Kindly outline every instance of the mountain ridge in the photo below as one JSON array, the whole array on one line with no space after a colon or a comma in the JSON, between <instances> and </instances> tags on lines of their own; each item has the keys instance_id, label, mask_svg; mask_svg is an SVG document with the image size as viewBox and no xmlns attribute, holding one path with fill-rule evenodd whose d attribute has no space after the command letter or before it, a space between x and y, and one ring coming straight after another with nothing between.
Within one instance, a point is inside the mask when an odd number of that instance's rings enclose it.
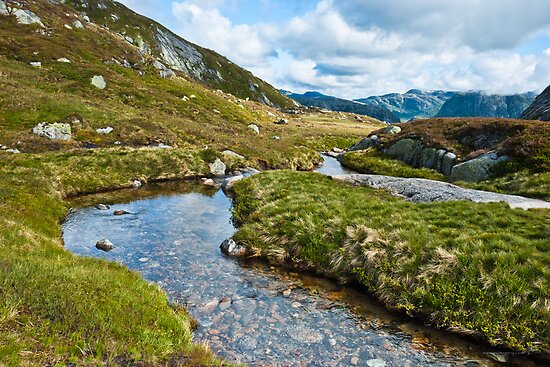
<instances>
[{"instance_id":1,"label":"mountain ridge","mask_svg":"<svg viewBox=\"0 0 550 367\"><path fill-rule=\"evenodd\" d=\"M535 120L550 121L550 86L548 86L522 114L521 117L523 119Z\"/></svg>"},{"instance_id":2,"label":"mountain ridge","mask_svg":"<svg viewBox=\"0 0 550 367\"><path fill-rule=\"evenodd\" d=\"M442 106L439 112L435 117L490 117L513 118L519 118L522 113L534 100L536 95L532 92L510 95L492 95L481 92L467 92L463 93L459 93L446 101Z\"/></svg>"}]
</instances>

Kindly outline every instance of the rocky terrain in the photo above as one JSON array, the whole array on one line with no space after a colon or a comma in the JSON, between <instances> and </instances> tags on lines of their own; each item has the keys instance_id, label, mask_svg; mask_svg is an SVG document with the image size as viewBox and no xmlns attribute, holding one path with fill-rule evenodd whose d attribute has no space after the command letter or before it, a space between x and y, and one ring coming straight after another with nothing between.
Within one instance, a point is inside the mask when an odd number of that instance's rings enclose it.
<instances>
[{"instance_id":1,"label":"rocky terrain","mask_svg":"<svg viewBox=\"0 0 550 367\"><path fill-rule=\"evenodd\" d=\"M376 105L369 105L354 101L328 96L322 94L317 92L307 92L303 94L296 94L291 92L283 91L283 93L304 106L317 107L329 110L336 111L346 112L369 116L388 123L393 123L400 122L399 118L387 109Z\"/></svg>"},{"instance_id":2,"label":"rocky terrain","mask_svg":"<svg viewBox=\"0 0 550 367\"><path fill-rule=\"evenodd\" d=\"M524 119L537 120L550 121L550 85L537 97L531 106L530 106L522 113L521 118Z\"/></svg>"},{"instance_id":3,"label":"rocky terrain","mask_svg":"<svg viewBox=\"0 0 550 367\"><path fill-rule=\"evenodd\" d=\"M496 95L488 95L481 92L469 92L465 93L460 93L447 100L442 106L436 117L490 117L513 118L519 118L522 113L533 101L536 95L531 92L523 94L510 95L506 96Z\"/></svg>"},{"instance_id":4,"label":"rocky terrain","mask_svg":"<svg viewBox=\"0 0 550 367\"><path fill-rule=\"evenodd\" d=\"M356 99L356 101L369 105L378 106L387 109L400 118L401 122L405 122L413 119L417 119L435 117L445 102L457 94L457 92L447 91L421 91L414 88L403 94L393 93L380 96L373 96L366 98Z\"/></svg>"}]
</instances>

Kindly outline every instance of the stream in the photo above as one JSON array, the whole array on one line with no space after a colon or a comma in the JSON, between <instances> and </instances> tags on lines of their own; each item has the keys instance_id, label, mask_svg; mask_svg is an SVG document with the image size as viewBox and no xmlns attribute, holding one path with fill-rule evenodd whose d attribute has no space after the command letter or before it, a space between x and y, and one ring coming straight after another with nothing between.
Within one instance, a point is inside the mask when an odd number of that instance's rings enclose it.
<instances>
[{"instance_id":1,"label":"stream","mask_svg":"<svg viewBox=\"0 0 550 367\"><path fill-rule=\"evenodd\" d=\"M220 243L235 232L231 219L231 201L220 190L195 183L181 182L148 185L139 190L123 190L115 193L94 195L75 199L74 207L63 226L65 247L76 255L108 259L140 272L145 279L162 287L168 294L171 301L187 306L191 315L201 323L195 334L195 341L206 342L220 357L254 366L368 366L372 367L397 366L499 366L486 347L422 325L403 316L387 312L369 297L351 287L342 286L328 280L308 274L299 274L273 267L261 261L242 261L224 256L219 249ZM346 174L335 159L326 158L326 162L318 171L324 174ZM113 251L106 253L96 250L95 243L104 237L117 246ZM509 361L508 365L535 366L534 361ZM101 211L94 207L99 203L110 204L110 210ZM113 216L114 210L126 210L129 215Z\"/></svg>"}]
</instances>

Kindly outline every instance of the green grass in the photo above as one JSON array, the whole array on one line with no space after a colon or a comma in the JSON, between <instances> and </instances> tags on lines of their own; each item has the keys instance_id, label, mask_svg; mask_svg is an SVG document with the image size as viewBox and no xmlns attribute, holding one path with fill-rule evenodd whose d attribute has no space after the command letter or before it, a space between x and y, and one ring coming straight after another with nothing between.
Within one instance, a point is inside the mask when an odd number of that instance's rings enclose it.
<instances>
[{"instance_id":1,"label":"green grass","mask_svg":"<svg viewBox=\"0 0 550 367\"><path fill-rule=\"evenodd\" d=\"M550 320L548 292L550 288L550 211L527 211L511 209L503 203L483 204L467 202L453 202L417 204L394 198L384 191L354 187L317 174L282 171L261 174L235 184L234 221L241 227L233 238L274 263L286 264L361 283L385 305L422 318L434 326L456 330L482 337L493 344L516 349L548 352L550 348Z\"/></svg>"},{"instance_id":2,"label":"green grass","mask_svg":"<svg viewBox=\"0 0 550 367\"><path fill-rule=\"evenodd\" d=\"M444 181L446 180L445 176L435 170L424 168L415 168L399 160L389 158L378 152L372 149L364 150L352 152L348 152L342 155L341 164L346 167L363 174L371 174L384 175L398 177L408 177L421 178Z\"/></svg>"}]
</instances>

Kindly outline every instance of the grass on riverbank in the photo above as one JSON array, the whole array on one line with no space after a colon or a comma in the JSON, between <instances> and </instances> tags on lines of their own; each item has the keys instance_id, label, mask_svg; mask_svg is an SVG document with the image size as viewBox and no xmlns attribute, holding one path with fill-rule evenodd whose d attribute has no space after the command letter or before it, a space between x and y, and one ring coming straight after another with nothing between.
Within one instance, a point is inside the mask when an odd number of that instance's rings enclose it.
<instances>
[{"instance_id":1,"label":"grass on riverbank","mask_svg":"<svg viewBox=\"0 0 550 367\"><path fill-rule=\"evenodd\" d=\"M0 157L0 366L61 365L71 362L80 366L121 365L158 366L162 365L221 366L225 363L218 360L203 346L193 344L191 338L195 322L183 308L169 304L165 293L142 279L140 275L120 265L96 259L87 259L74 256L63 249L60 223L68 208L62 198L68 195L126 186L136 177L148 180L160 178L182 178L206 173L207 166L193 150L131 150L118 149L113 151L90 151L78 153L57 153Z\"/></svg>"},{"instance_id":2,"label":"grass on riverbank","mask_svg":"<svg viewBox=\"0 0 550 367\"><path fill-rule=\"evenodd\" d=\"M356 188L317 174L284 172L267 172L235 184L235 221L242 226L233 238L273 261L313 269L329 275L358 281L372 291L384 305L423 317L435 326L463 331L484 337L493 344L521 350L550 351L550 315L548 293L550 278L550 212L514 210L503 204L480 204L468 202L455 202L416 204L395 198L384 192L368 188Z\"/></svg>"}]
</instances>

